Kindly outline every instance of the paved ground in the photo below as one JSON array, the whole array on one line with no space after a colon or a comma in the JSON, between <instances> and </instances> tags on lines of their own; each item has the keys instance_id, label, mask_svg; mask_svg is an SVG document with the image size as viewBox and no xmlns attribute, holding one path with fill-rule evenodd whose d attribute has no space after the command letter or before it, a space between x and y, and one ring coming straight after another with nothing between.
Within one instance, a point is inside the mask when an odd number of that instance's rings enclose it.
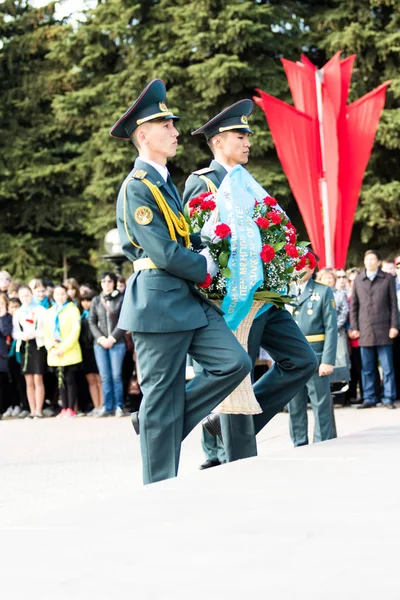
<instances>
[{"instance_id":1,"label":"paved ground","mask_svg":"<svg viewBox=\"0 0 400 600\"><path fill-rule=\"evenodd\" d=\"M122 598L209 599L254 597L323 599L379 596L383 600L400 599L400 576L393 580L400 533L398 475L400 448L400 410L390 411L382 407L365 411L338 409L336 413L339 435L358 435L293 451L288 435L288 415L278 415L259 439L260 458L198 472L202 456L199 442L200 430L195 430L184 444L180 478L145 488L141 486L139 443L127 419L91 419L27 421L0 421L0 597L12 600L39 597L46 600Z\"/></svg>"}]
</instances>

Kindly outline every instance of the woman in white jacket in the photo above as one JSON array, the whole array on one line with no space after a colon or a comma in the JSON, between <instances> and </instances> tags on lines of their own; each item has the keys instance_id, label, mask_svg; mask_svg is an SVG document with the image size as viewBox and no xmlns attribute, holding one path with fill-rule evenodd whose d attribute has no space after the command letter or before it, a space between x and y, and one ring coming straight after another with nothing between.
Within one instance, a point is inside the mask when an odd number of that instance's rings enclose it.
<instances>
[{"instance_id":1,"label":"woman in white jacket","mask_svg":"<svg viewBox=\"0 0 400 600\"><path fill-rule=\"evenodd\" d=\"M47 358L43 334L44 320L47 309L33 303L33 296L29 287L24 285L19 288L18 292L21 303L21 307L13 314L13 338L17 340L16 351L20 352L21 362L21 368L26 380L26 389L30 410L30 414L27 418L43 418L42 411L45 394L43 380L43 375L46 371Z\"/></svg>"}]
</instances>

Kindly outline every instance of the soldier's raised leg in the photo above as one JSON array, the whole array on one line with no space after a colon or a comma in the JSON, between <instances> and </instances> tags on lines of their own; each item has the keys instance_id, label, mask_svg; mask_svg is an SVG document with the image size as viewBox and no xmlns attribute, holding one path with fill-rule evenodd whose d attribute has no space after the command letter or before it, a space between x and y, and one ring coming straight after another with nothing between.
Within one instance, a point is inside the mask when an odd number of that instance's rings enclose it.
<instances>
[{"instance_id":1,"label":"soldier's raised leg","mask_svg":"<svg viewBox=\"0 0 400 600\"><path fill-rule=\"evenodd\" d=\"M186 386L186 398L184 427L183 438L225 398L233 391L251 370L252 366L250 357L227 327L223 317L204 301L203 308L208 321L208 326L194 330L189 350L189 354L199 363L202 369Z\"/></svg>"}]
</instances>

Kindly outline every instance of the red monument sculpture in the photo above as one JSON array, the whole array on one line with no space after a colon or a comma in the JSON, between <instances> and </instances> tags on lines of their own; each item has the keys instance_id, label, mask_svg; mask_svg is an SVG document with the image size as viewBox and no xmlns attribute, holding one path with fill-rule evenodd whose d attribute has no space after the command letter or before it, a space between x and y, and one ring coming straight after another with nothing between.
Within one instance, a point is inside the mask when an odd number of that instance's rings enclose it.
<instances>
[{"instance_id":1,"label":"red monument sculpture","mask_svg":"<svg viewBox=\"0 0 400 600\"><path fill-rule=\"evenodd\" d=\"M344 268L363 177L371 153L378 124L384 106L388 81L349 105L347 101L355 54L341 61L339 51L320 70L301 54L301 63L282 59L295 106L289 105L258 89L260 97L254 97L255 102L263 109L276 147L277 153L302 216L313 248L320 258L320 266Z\"/></svg>"}]
</instances>

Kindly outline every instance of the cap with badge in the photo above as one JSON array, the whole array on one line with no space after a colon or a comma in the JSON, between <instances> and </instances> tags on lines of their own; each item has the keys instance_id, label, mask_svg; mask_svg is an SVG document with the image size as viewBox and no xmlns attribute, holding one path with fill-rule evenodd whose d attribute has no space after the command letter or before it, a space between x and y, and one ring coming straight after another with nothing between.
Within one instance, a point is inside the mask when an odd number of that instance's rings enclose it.
<instances>
[{"instance_id":1,"label":"cap with badge","mask_svg":"<svg viewBox=\"0 0 400 600\"><path fill-rule=\"evenodd\" d=\"M179 117L173 114L166 106L166 90L164 82L159 79L155 79L146 86L140 95L124 114L113 126L110 131L110 135L116 138L123 139L129 139L131 135L139 125L148 122L161 119L172 120L179 120Z\"/></svg>"},{"instance_id":2,"label":"cap with badge","mask_svg":"<svg viewBox=\"0 0 400 600\"><path fill-rule=\"evenodd\" d=\"M239 101L225 109L197 130L192 132L192 135L204 134L207 140L208 140L220 133L227 131L240 131L251 134L253 133L248 124L248 118L252 113L254 109L254 102L249 99L245 99Z\"/></svg>"}]
</instances>

